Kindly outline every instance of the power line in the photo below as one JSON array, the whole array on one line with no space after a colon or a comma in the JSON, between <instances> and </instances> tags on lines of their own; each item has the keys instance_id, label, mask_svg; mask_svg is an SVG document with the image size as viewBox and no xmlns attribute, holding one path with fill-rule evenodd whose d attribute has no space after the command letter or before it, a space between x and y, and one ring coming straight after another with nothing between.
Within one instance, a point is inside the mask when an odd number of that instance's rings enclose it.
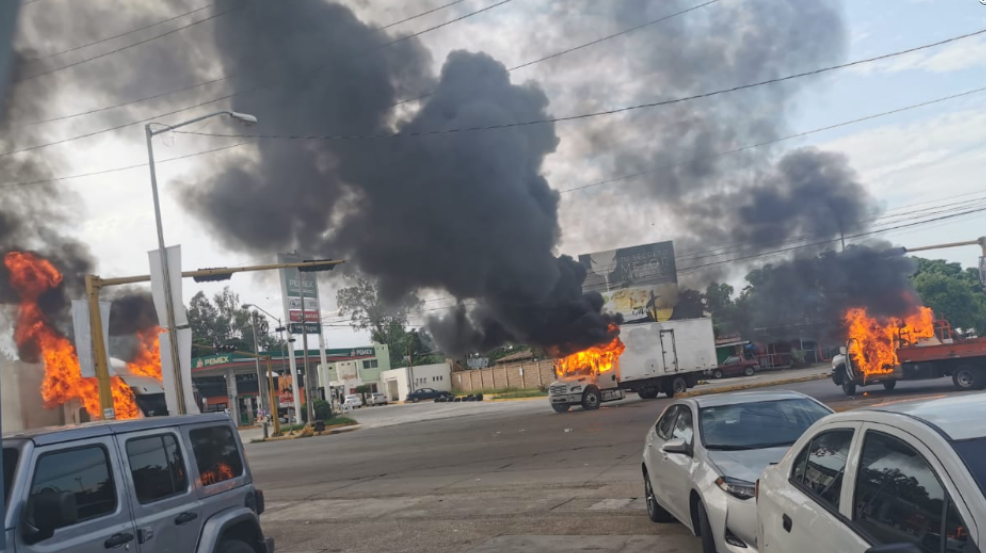
<instances>
[{"instance_id":1,"label":"power line","mask_svg":"<svg viewBox=\"0 0 986 553\"><path fill-rule=\"evenodd\" d=\"M8 156L17 153L34 150L73 141L79 139L117 130L163 117L172 115L245 94L284 85L274 84L267 84L253 87L243 90L233 92L183 108L164 113L160 113L150 117L60 140L12 150L5 152L0 152L0 157ZM368 49L355 54L359 55L379 50L441 28L506 4L514 0L501 0L500 2L485 7L410 35L403 36L391 41ZM201 86L229 79L229 76L185 87L172 92L187 90ZM88 113L107 110L124 104L92 110ZM310 79L308 83L302 85L302 89L306 88L314 79ZM62 119L76 116L64 116L54 119ZM314 73L321 71L327 66L317 69ZM166 94L159 94L149 98L159 97Z\"/></svg>"},{"instance_id":2,"label":"power line","mask_svg":"<svg viewBox=\"0 0 986 553\"><path fill-rule=\"evenodd\" d=\"M508 71L512 71L523 68L579 50L586 48L629 33L688 13L721 1L719 0L710 0L702 4L691 7L678 12L661 17L598 39L573 47L530 61L515 66L508 69Z\"/></svg>"},{"instance_id":3,"label":"power line","mask_svg":"<svg viewBox=\"0 0 986 553\"><path fill-rule=\"evenodd\" d=\"M464 2L466 0L454 0L454 1L441 5L429 10L386 25L373 30L373 32L379 32L415 19L426 16L457 4Z\"/></svg>"},{"instance_id":4,"label":"power line","mask_svg":"<svg viewBox=\"0 0 986 553\"><path fill-rule=\"evenodd\" d=\"M101 39L85 44L73 47L39 57L27 59L27 61L37 61L46 59L93 46L105 42L144 30L193 14L206 9L214 5L213 3L180 14L166 19L118 34Z\"/></svg>"},{"instance_id":5,"label":"power line","mask_svg":"<svg viewBox=\"0 0 986 553\"><path fill-rule=\"evenodd\" d=\"M678 274L693 272L706 267L763 257L776 255L814 246L832 243L840 241L842 237L837 238L822 240L798 246L757 254L750 255L707 263L678 270ZM844 239L851 239L874 235L894 230L922 225L938 221L956 218L980 212L986 211L986 207L979 207L958 213L942 216L927 220L902 224L887 228L859 233L845 236Z\"/></svg>"},{"instance_id":6,"label":"power line","mask_svg":"<svg viewBox=\"0 0 986 553\"><path fill-rule=\"evenodd\" d=\"M563 194L620 181L703 159L718 157L770 144L808 135L890 115L986 91L984 87L907 106L893 110L863 117L807 131L772 141L763 142L734 149L679 161L646 171L617 177L570 189L559 191ZM142 163L94 172L56 177L49 179L16 182L0 185L1 188L75 179L117 172L139 167L146 167L147 163ZM255 141L243 141L232 145L209 149L158 162L163 162L190 158L240 146L255 143ZM178 110L164 114L159 114L154 117L85 135L89 136L135 124L152 119L177 113ZM0 157L29 149L36 149L51 145L67 142L74 139L65 140L12 151L5 154L0 154ZM978 192L963 194L970 195Z\"/></svg>"},{"instance_id":7,"label":"power line","mask_svg":"<svg viewBox=\"0 0 986 553\"><path fill-rule=\"evenodd\" d=\"M870 115L790 135L775 139L720 152L690 158L674 162L643 171L628 174L560 191L563 194L570 193L613 183L696 162L720 157L786 141L875 119L959 98L986 91L986 86L976 89L915 104L880 113Z\"/></svg>"},{"instance_id":8,"label":"power line","mask_svg":"<svg viewBox=\"0 0 986 553\"><path fill-rule=\"evenodd\" d=\"M700 5L694 6L681 11L658 18L591 41L520 64L507 69L508 73L509 72L562 56L569 53L601 43L606 41L661 22L680 16L714 3L720 0L711 0ZM414 101L420 100L431 96L435 93L432 91L414 97L402 99L391 105L395 106Z\"/></svg>"},{"instance_id":9,"label":"power line","mask_svg":"<svg viewBox=\"0 0 986 553\"><path fill-rule=\"evenodd\" d=\"M173 131L177 133L221 137L296 140L326 140L387 139L429 136L480 131L497 130L587 119L676 104L694 100L708 98L757 87L822 74L833 71L892 58L939 46L986 33L986 28L977 31L953 37L940 41L891 53L775 78L694 95L627 106L601 111L565 116L510 123L446 129L391 133L387 134L309 135L238 134L228 133L207 133L183 131Z\"/></svg>"},{"instance_id":10,"label":"power line","mask_svg":"<svg viewBox=\"0 0 986 553\"><path fill-rule=\"evenodd\" d=\"M0 184L0 188L10 188L18 186L23 186L55 182L73 179L83 178L103 175L135 169L147 167L147 162L92 172L51 178L17 182ZM203 151L193 153L154 161L157 165L166 163L213 153L234 148L253 143L249 141L244 141Z\"/></svg>"},{"instance_id":11,"label":"power line","mask_svg":"<svg viewBox=\"0 0 986 553\"><path fill-rule=\"evenodd\" d=\"M238 10L243 8L232 8L230 9L210 16L185 25L131 44L126 46L122 47L62 66L27 76L13 83L18 84L30 81L43 76L109 56L147 43L160 38L167 36Z\"/></svg>"}]
</instances>

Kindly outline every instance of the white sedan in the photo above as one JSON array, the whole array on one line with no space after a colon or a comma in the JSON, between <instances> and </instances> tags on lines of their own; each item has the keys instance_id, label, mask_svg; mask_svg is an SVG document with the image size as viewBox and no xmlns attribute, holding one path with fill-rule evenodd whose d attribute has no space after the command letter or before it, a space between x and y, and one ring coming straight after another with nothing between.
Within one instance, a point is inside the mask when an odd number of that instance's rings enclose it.
<instances>
[{"instance_id":1,"label":"white sedan","mask_svg":"<svg viewBox=\"0 0 986 553\"><path fill-rule=\"evenodd\" d=\"M918 403L904 403L851 411L826 418L807 431L779 464L765 470L758 484L758 540L761 552L836 553L864 553L979 552L986 536L986 393Z\"/></svg>"},{"instance_id":2,"label":"white sedan","mask_svg":"<svg viewBox=\"0 0 986 553\"><path fill-rule=\"evenodd\" d=\"M766 466L780 460L791 445L816 421L830 414L831 410L810 397L791 391L760 391L712 395L678 400L670 404L647 435L643 456L643 472L648 513L653 522L668 522L676 519L702 538L703 553L756 552L756 507L753 501L755 483Z\"/></svg>"}]
</instances>

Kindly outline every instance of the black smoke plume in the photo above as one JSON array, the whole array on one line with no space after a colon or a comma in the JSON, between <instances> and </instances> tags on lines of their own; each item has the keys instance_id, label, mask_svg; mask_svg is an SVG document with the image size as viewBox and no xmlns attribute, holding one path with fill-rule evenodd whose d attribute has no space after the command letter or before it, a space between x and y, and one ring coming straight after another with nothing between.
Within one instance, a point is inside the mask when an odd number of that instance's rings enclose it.
<instances>
[{"instance_id":1,"label":"black smoke plume","mask_svg":"<svg viewBox=\"0 0 986 553\"><path fill-rule=\"evenodd\" d=\"M296 247L316 255L345 257L377 281L382 298L394 300L421 288L443 289L462 301L462 311L432 320L432 331L444 352L459 354L515 340L566 351L583 348L611 337L610 318L601 314L602 297L581 294L584 273L571 258L557 257L559 197L541 173L542 162L559 144L553 125L539 125L492 132L405 139L300 143L261 142L251 163L228 164L210 172L219 176L185 186L185 206L213 226L222 240L235 247L267 253ZM257 59L257 71L241 70L233 80L239 89L261 80L285 83L282 91L234 100L234 108L286 127L316 129L334 133L388 133L510 123L550 117L547 98L536 84L513 85L504 66L487 55L455 51L448 57L437 80L429 77L429 54L415 39L374 51L386 37L373 33L346 8L335 4L293 3L287 6L252 1L243 17L217 22L216 43L225 65L244 59ZM393 105L408 91L430 87L434 92L410 119L395 121Z\"/></svg>"},{"instance_id":2,"label":"black smoke plume","mask_svg":"<svg viewBox=\"0 0 986 553\"><path fill-rule=\"evenodd\" d=\"M867 245L851 245L841 252L827 251L819 255L801 255L780 264L769 264L752 272L748 278L753 290L743 305L747 319L745 331L747 336L763 339L787 339L801 336L837 340L844 337L843 318L847 310L854 307L866 307L870 315L879 318L904 316L914 312L920 301L907 277L916 270L916 261L903 256L899 248L891 248L889 243L875 243Z\"/></svg>"}]
</instances>

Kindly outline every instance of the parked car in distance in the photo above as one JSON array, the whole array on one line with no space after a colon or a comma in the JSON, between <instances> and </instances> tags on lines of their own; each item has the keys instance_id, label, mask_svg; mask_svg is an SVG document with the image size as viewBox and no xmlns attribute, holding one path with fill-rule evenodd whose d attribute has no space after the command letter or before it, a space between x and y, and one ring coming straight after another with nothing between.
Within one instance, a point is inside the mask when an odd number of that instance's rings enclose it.
<instances>
[{"instance_id":1,"label":"parked car in distance","mask_svg":"<svg viewBox=\"0 0 986 553\"><path fill-rule=\"evenodd\" d=\"M764 468L782 458L790 446L815 422L833 412L828 407L805 395L789 391L757 391L729 393L681 399L670 404L647 434L643 455L643 474L648 515L653 522L679 521L701 538L703 553L756 553L757 513L753 499L755 483Z\"/></svg>"},{"instance_id":2,"label":"parked car in distance","mask_svg":"<svg viewBox=\"0 0 986 553\"><path fill-rule=\"evenodd\" d=\"M346 395L343 405L344 408L359 408L363 406L363 402L361 396L356 394Z\"/></svg>"},{"instance_id":3,"label":"parked car in distance","mask_svg":"<svg viewBox=\"0 0 986 553\"><path fill-rule=\"evenodd\" d=\"M976 394L924 402L903 403L854 410L824 418L801 437L781 463L764 471L757 488L758 538L761 552L892 552L898 553L947 552L979 552L986 541L986 395Z\"/></svg>"},{"instance_id":4,"label":"parked car in distance","mask_svg":"<svg viewBox=\"0 0 986 553\"><path fill-rule=\"evenodd\" d=\"M727 357L719 366L709 372L709 376L716 379L731 376L753 376L760 367L758 362L755 357L750 354L744 354L743 356L735 355Z\"/></svg>"},{"instance_id":5,"label":"parked car in distance","mask_svg":"<svg viewBox=\"0 0 986 553\"><path fill-rule=\"evenodd\" d=\"M375 392L367 395L367 406L388 405L388 400L386 394L379 392Z\"/></svg>"},{"instance_id":6,"label":"parked car in distance","mask_svg":"<svg viewBox=\"0 0 986 553\"><path fill-rule=\"evenodd\" d=\"M6 513L7 551L26 552L90 552L114 550L173 551L208 553L273 553L273 539L264 536L258 516L264 512L264 495L254 487L237 430L227 415L221 413L178 417L156 417L126 421L89 423L70 427L37 429L3 436L4 485L8 497Z\"/></svg>"},{"instance_id":7,"label":"parked car in distance","mask_svg":"<svg viewBox=\"0 0 986 553\"><path fill-rule=\"evenodd\" d=\"M423 400L433 400L439 398L452 398L453 396L450 392L437 390L430 388L420 388L413 391L408 394L405 401L408 402L417 403Z\"/></svg>"}]
</instances>

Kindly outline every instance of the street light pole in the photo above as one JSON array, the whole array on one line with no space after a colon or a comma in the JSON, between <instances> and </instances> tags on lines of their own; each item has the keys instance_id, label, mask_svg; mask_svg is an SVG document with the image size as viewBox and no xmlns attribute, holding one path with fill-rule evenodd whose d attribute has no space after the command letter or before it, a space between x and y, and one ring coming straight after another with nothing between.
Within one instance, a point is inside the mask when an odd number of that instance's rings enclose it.
<instances>
[{"instance_id":1,"label":"street light pole","mask_svg":"<svg viewBox=\"0 0 986 553\"><path fill-rule=\"evenodd\" d=\"M145 128L151 184L160 259L164 282L164 288L166 307L166 319L171 353L172 371L175 388L178 414L183 415L187 413L180 365L177 330L173 302L173 294L167 256L164 239L153 149L153 139L155 135L220 115L228 115L235 119L248 124L255 124L257 120L256 116L229 111L220 111L195 118L173 125L163 125L164 128L156 131L151 127L157 123L148 123Z\"/></svg>"},{"instance_id":2,"label":"street light pole","mask_svg":"<svg viewBox=\"0 0 986 553\"><path fill-rule=\"evenodd\" d=\"M257 320L259 316L257 312L253 310L252 315L252 325L251 325L256 355L255 359L258 384L257 398L258 398L257 404L259 409L261 404L261 400L264 396L263 392L264 384L264 380L262 376L260 364L260 350L257 332ZM266 431L266 423L263 424Z\"/></svg>"}]
</instances>

